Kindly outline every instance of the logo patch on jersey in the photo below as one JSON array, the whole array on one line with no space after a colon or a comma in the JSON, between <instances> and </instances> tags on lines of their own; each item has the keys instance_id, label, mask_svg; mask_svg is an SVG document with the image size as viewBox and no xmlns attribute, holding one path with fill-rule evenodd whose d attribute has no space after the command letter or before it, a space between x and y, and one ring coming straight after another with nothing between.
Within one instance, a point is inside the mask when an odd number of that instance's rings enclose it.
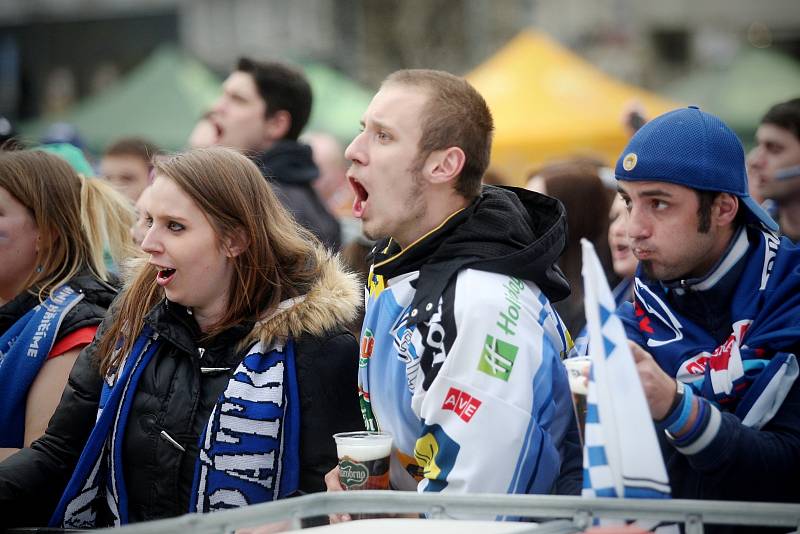
<instances>
[{"instance_id":1,"label":"logo patch on jersey","mask_svg":"<svg viewBox=\"0 0 800 534\"><path fill-rule=\"evenodd\" d=\"M366 367L368 360L373 354L375 341L373 333L370 329L365 329L364 333L361 340L359 362L359 367Z\"/></svg>"},{"instance_id":2,"label":"logo patch on jersey","mask_svg":"<svg viewBox=\"0 0 800 534\"><path fill-rule=\"evenodd\" d=\"M415 389L416 380L419 372L420 363L419 356L425 349L421 335L417 327L407 325L408 313L410 310L410 305L400 316L392 327L390 332L398 359L406 365L406 374L408 389L413 393Z\"/></svg>"},{"instance_id":3,"label":"logo patch on jersey","mask_svg":"<svg viewBox=\"0 0 800 534\"><path fill-rule=\"evenodd\" d=\"M422 467L424 477L431 481L440 481L436 486L438 491L446 486L446 478L452 469L460 449L459 445L443 431L439 425L431 425L424 428L422 437L418 439L415 445L414 454L418 464Z\"/></svg>"},{"instance_id":4,"label":"logo patch on jersey","mask_svg":"<svg viewBox=\"0 0 800 534\"><path fill-rule=\"evenodd\" d=\"M403 453L398 450L394 450L393 453L403 469L405 471L418 482L424 478L422 466L418 463L416 458Z\"/></svg>"},{"instance_id":5,"label":"logo patch on jersey","mask_svg":"<svg viewBox=\"0 0 800 534\"><path fill-rule=\"evenodd\" d=\"M458 389L451 387L448 392L442 405L442 409L455 412L462 420L468 423L475 414L481 404L480 400Z\"/></svg>"},{"instance_id":6,"label":"logo patch on jersey","mask_svg":"<svg viewBox=\"0 0 800 534\"><path fill-rule=\"evenodd\" d=\"M369 296L376 300L385 288L385 282L383 276L374 274L371 268L368 278L368 288Z\"/></svg>"},{"instance_id":7,"label":"logo patch on jersey","mask_svg":"<svg viewBox=\"0 0 800 534\"><path fill-rule=\"evenodd\" d=\"M488 375L502 380L507 382L513 367L518 351L518 347L512 344L489 335L487 335L485 339L478 366L478 370Z\"/></svg>"},{"instance_id":8,"label":"logo patch on jersey","mask_svg":"<svg viewBox=\"0 0 800 534\"><path fill-rule=\"evenodd\" d=\"M639 321L639 329L646 334L655 334L655 328L650 319L657 319L667 330L672 337L665 339L654 339L648 335L647 340L648 347L657 347L683 340L684 335L682 331L683 327L667 305L648 287L636 277L634 285L635 306L641 304L636 310L637 317L642 317ZM643 315L646 311L648 316Z\"/></svg>"},{"instance_id":9,"label":"logo patch on jersey","mask_svg":"<svg viewBox=\"0 0 800 534\"><path fill-rule=\"evenodd\" d=\"M525 284L520 280L510 276L504 287L505 291L506 309L500 312L496 325L507 335L512 336L516 335L516 330L520 316L522 305L520 295L525 289Z\"/></svg>"},{"instance_id":10,"label":"logo patch on jersey","mask_svg":"<svg viewBox=\"0 0 800 534\"><path fill-rule=\"evenodd\" d=\"M709 353L705 351L683 362L678 370L676 378L684 382L690 382L704 375L706 367L711 356Z\"/></svg>"}]
</instances>

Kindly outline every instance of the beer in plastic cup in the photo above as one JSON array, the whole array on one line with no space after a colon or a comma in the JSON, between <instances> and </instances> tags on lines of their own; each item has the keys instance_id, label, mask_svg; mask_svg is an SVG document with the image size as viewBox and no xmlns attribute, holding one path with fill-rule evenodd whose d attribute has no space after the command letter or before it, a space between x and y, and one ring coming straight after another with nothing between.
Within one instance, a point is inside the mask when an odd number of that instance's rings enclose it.
<instances>
[{"instance_id":1,"label":"beer in plastic cup","mask_svg":"<svg viewBox=\"0 0 800 534\"><path fill-rule=\"evenodd\" d=\"M392 435L384 432L357 431L357 432L338 433L333 436L336 443L339 462L339 481L346 490L389 489L389 471L392 446Z\"/></svg>"},{"instance_id":2,"label":"beer in plastic cup","mask_svg":"<svg viewBox=\"0 0 800 534\"><path fill-rule=\"evenodd\" d=\"M570 388L573 394L578 395L587 395L588 391L588 379L591 362L589 356L580 356L582 357L566 358L563 362L567 370Z\"/></svg>"},{"instance_id":3,"label":"beer in plastic cup","mask_svg":"<svg viewBox=\"0 0 800 534\"><path fill-rule=\"evenodd\" d=\"M588 379L591 362L589 356L568 358L563 361L568 374L569 386L572 393L573 403L578 423L581 439L583 440L584 433L585 419L587 408L586 397L588 393Z\"/></svg>"}]
</instances>

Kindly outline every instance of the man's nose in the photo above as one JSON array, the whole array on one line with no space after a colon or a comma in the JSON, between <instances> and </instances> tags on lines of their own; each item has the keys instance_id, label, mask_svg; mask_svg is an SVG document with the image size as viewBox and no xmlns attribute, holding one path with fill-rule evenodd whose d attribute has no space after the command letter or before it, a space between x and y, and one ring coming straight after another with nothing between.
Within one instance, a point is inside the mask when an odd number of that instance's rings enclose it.
<instances>
[{"instance_id":1,"label":"man's nose","mask_svg":"<svg viewBox=\"0 0 800 534\"><path fill-rule=\"evenodd\" d=\"M221 113L224 109L226 105L226 98L224 94L219 96L213 104L210 110L212 114L217 114Z\"/></svg>"},{"instance_id":2,"label":"man's nose","mask_svg":"<svg viewBox=\"0 0 800 534\"><path fill-rule=\"evenodd\" d=\"M747 155L746 161L747 165L753 168L761 168L764 162L763 151L760 147L756 146Z\"/></svg>"},{"instance_id":3,"label":"man's nose","mask_svg":"<svg viewBox=\"0 0 800 534\"><path fill-rule=\"evenodd\" d=\"M646 214L635 206L628 212L624 227L629 239L635 240L644 239L651 235L651 225Z\"/></svg>"},{"instance_id":4,"label":"man's nose","mask_svg":"<svg viewBox=\"0 0 800 534\"><path fill-rule=\"evenodd\" d=\"M366 151L364 147L365 137L365 133L361 131L348 146L345 151L345 158L355 163L366 165L368 161Z\"/></svg>"}]
</instances>

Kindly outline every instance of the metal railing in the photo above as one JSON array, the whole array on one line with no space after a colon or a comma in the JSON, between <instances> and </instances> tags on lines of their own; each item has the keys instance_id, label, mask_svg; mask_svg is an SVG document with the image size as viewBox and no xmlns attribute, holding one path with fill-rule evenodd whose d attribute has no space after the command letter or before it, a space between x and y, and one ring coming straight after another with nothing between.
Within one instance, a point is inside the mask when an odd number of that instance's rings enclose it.
<instances>
[{"instance_id":1,"label":"metal railing","mask_svg":"<svg viewBox=\"0 0 800 534\"><path fill-rule=\"evenodd\" d=\"M454 495L388 491L354 491L315 494L208 514L190 514L175 518L142 523L124 527L123 534L151 533L227 533L239 528L289 520L290 529L301 529L301 519L337 513L402 514L423 514L432 519L508 516L532 519L539 522L557 519L569 520L574 527L573 531L581 531L591 526L594 518L683 523L687 534L701 534L705 524L771 527L786 527L787 532L800 532L800 505L794 504L717 501L590 498L542 495L502 495L488 494ZM558 531L563 532L564 521L560 521ZM543 532L541 523L536 532Z\"/></svg>"}]
</instances>

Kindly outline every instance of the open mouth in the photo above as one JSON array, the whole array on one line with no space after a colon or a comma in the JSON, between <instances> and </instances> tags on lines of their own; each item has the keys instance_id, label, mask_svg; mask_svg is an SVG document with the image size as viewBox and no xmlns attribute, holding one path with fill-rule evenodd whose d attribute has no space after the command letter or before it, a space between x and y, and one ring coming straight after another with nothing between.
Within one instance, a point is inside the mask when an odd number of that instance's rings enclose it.
<instances>
[{"instance_id":1,"label":"open mouth","mask_svg":"<svg viewBox=\"0 0 800 534\"><path fill-rule=\"evenodd\" d=\"M157 277L157 283L162 286L167 285L173 278L177 270L173 268L164 268L158 270Z\"/></svg>"},{"instance_id":2,"label":"open mouth","mask_svg":"<svg viewBox=\"0 0 800 534\"><path fill-rule=\"evenodd\" d=\"M357 218L361 218L365 210L365 204L369 195L367 191L361 183L356 179L348 176L350 185L354 192L355 196L352 209L353 215Z\"/></svg>"}]
</instances>

